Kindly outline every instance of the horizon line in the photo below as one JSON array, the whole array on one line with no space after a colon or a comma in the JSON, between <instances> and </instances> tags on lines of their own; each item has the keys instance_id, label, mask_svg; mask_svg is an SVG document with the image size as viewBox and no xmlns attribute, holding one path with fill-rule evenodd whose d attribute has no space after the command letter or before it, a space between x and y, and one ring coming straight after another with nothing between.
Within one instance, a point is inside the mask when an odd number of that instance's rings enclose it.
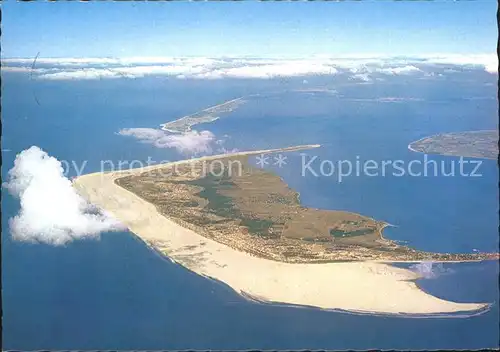
<instances>
[{"instance_id":1,"label":"horizon line","mask_svg":"<svg viewBox=\"0 0 500 352\"><path fill-rule=\"evenodd\" d=\"M369 53L357 52L342 54L334 54L288 55L252 55L248 54L244 55L229 54L219 55L159 55L137 56L40 56L40 52L31 56L13 56L1 57L1 61L10 60L17 60L32 59L38 56L38 59L109 59L113 60L128 59L150 59L173 58L208 58L212 59L221 58L251 58L282 59L296 59L313 58L317 59L326 58L324 59L333 58L358 59L365 58L378 58L382 57L391 58L420 58L446 56L477 56L494 55L498 57L496 52L472 52L468 53L446 52L441 52L414 54L401 54L379 53Z\"/></svg>"}]
</instances>

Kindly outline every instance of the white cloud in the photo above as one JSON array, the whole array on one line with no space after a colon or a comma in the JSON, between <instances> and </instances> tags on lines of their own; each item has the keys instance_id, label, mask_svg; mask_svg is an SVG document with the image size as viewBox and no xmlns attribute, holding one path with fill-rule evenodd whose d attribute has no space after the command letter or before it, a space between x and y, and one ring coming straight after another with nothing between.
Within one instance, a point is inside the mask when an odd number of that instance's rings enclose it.
<instances>
[{"instance_id":1,"label":"white cloud","mask_svg":"<svg viewBox=\"0 0 500 352\"><path fill-rule=\"evenodd\" d=\"M239 57L231 58L181 57L81 58L37 58L35 71L31 69L34 59L2 59L2 70L17 72L30 72L40 79L63 80L81 80L111 78L136 78L151 75L156 76L160 75L175 77L179 79L217 79L228 78L251 79L269 79L277 77L293 77L317 75L333 75L349 71L355 74L354 79L366 80L366 74L408 75L436 69L436 65L448 65L450 69L470 67L484 70L496 74L498 62L496 54L476 54L472 55L438 54L404 57L392 57L385 55L365 54L334 56L325 55L307 58L257 58ZM45 71L48 64L51 71Z\"/></svg>"},{"instance_id":2,"label":"white cloud","mask_svg":"<svg viewBox=\"0 0 500 352\"><path fill-rule=\"evenodd\" d=\"M197 65L204 65L218 61L216 59L201 57L134 57L112 58L94 58L90 57L86 58L50 58L38 57L35 62L38 64L42 64L64 66L81 66L83 67L91 65L138 65L143 64L147 65L156 64L168 64L185 63L196 66ZM5 58L1 60L2 63L9 64L28 64L31 66L35 60L35 56L31 58Z\"/></svg>"},{"instance_id":3,"label":"white cloud","mask_svg":"<svg viewBox=\"0 0 500 352\"><path fill-rule=\"evenodd\" d=\"M72 66L74 65L99 64L108 64L119 63L120 60L116 58L53 58L35 57L30 58L4 58L1 60L2 64L6 63L23 64L29 64L30 66L34 63L44 64L61 65L68 65Z\"/></svg>"},{"instance_id":4,"label":"white cloud","mask_svg":"<svg viewBox=\"0 0 500 352\"><path fill-rule=\"evenodd\" d=\"M404 75L422 72L420 69L412 65L407 65L403 66L394 64L390 65L386 63L380 63L376 65L372 63L370 65L362 64L356 67L352 67L348 70L356 75L354 75L351 77L365 81L371 80L369 74L378 73L389 75Z\"/></svg>"},{"instance_id":5,"label":"white cloud","mask_svg":"<svg viewBox=\"0 0 500 352\"><path fill-rule=\"evenodd\" d=\"M215 141L215 135L209 131L204 131L198 132L194 130L184 133L180 134L176 134L170 135L163 139L156 142L159 147L175 148L180 152L184 154L207 154L212 152L211 143Z\"/></svg>"},{"instance_id":6,"label":"white cloud","mask_svg":"<svg viewBox=\"0 0 500 352\"><path fill-rule=\"evenodd\" d=\"M39 75L38 79L55 80L70 80L114 78L137 78L149 75L157 75L176 76L180 75L191 76L201 73L204 68L198 67L171 65L166 66L144 66L97 68L90 68L74 70L64 70L59 72Z\"/></svg>"},{"instance_id":7,"label":"white cloud","mask_svg":"<svg viewBox=\"0 0 500 352\"><path fill-rule=\"evenodd\" d=\"M127 128L119 131L118 134L125 136L131 136L142 142L151 144L158 148L173 148L185 155L193 155L208 154L212 153L213 148L213 144L216 144L216 139L214 134L209 131L196 132L195 130L179 134L172 134L159 129L147 128Z\"/></svg>"},{"instance_id":8,"label":"white cloud","mask_svg":"<svg viewBox=\"0 0 500 352\"><path fill-rule=\"evenodd\" d=\"M187 75L197 74L203 71L203 67L197 67L186 65L187 66L179 65L171 65L167 66L138 66L126 68L115 69L115 71L119 72L136 77L141 77L147 75L172 75L174 76L182 74Z\"/></svg>"},{"instance_id":9,"label":"white cloud","mask_svg":"<svg viewBox=\"0 0 500 352\"><path fill-rule=\"evenodd\" d=\"M372 80L370 76L368 74L364 73L360 73L358 74L353 74L355 75L351 76L351 79L356 80L362 81L365 82L371 82Z\"/></svg>"},{"instance_id":10,"label":"white cloud","mask_svg":"<svg viewBox=\"0 0 500 352\"><path fill-rule=\"evenodd\" d=\"M385 68L375 69L376 72L378 72L390 75L404 75L411 74L419 72L423 72L418 68L414 66L408 65L407 66L399 67L391 67Z\"/></svg>"},{"instance_id":11,"label":"white cloud","mask_svg":"<svg viewBox=\"0 0 500 352\"><path fill-rule=\"evenodd\" d=\"M216 140L215 143L217 146L218 147L216 151L219 154L230 154L235 153L240 151L236 148L231 148L229 149L225 147L226 140L224 139L218 139L220 140ZM226 135L224 135L224 138L230 138L230 136Z\"/></svg>"},{"instance_id":12,"label":"white cloud","mask_svg":"<svg viewBox=\"0 0 500 352\"><path fill-rule=\"evenodd\" d=\"M443 275L453 273L453 269L448 269L443 267L442 263L436 263L429 261L425 262L421 262L410 266L410 269L417 273L421 276L427 279L433 279Z\"/></svg>"},{"instance_id":13,"label":"white cloud","mask_svg":"<svg viewBox=\"0 0 500 352\"><path fill-rule=\"evenodd\" d=\"M31 71L31 67L19 66L2 66L1 70L5 72L29 72Z\"/></svg>"},{"instance_id":14,"label":"white cloud","mask_svg":"<svg viewBox=\"0 0 500 352\"><path fill-rule=\"evenodd\" d=\"M57 69L53 68L35 68L24 66L2 66L1 70L4 72L19 72L23 73L42 74L52 72L57 72Z\"/></svg>"},{"instance_id":15,"label":"white cloud","mask_svg":"<svg viewBox=\"0 0 500 352\"><path fill-rule=\"evenodd\" d=\"M212 68L203 66L179 65L156 66L111 67L106 69L98 68L89 68L78 70L65 70L60 72L40 75L38 78L56 80L83 79L117 78L122 77L136 78L151 75L159 75L174 76L178 78L212 79L227 78L248 78L265 79L277 77L286 77L333 74L337 73L337 69L331 66L315 64L299 63L284 63L282 64L249 66L222 68Z\"/></svg>"},{"instance_id":16,"label":"white cloud","mask_svg":"<svg viewBox=\"0 0 500 352\"><path fill-rule=\"evenodd\" d=\"M449 65L456 66L468 66L483 67L485 71L494 74L498 74L498 59L497 54L468 54L470 55L462 54L430 54L432 55L422 56L421 57L426 63L439 64Z\"/></svg>"},{"instance_id":17,"label":"white cloud","mask_svg":"<svg viewBox=\"0 0 500 352\"><path fill-rule=\"evenodd\" d=\"M129 75L125 73L110 69L101 69L89 68L87 69L79 70L63 71L52 73L43 74L36 77L39 79L52 80L69 80L73 79L78 80L90 80L106 78L119 78L121 77L132 78L135 76Z\"/></svg>"},{"instance_id":18,"label":"white cloud","mask_svg":"<svg viewBox=\"0 0 500 352\"><path fill-rule=\"evenodd\" d=\"M485 64L484 63L485 71L492 74L498 74L498 62L494 62Z\"/></svg>"},{"instance_id":19,"label":"white cloud","mask_svg":"<svg viewBox=\"0 0 500 352\"><path fill-rule=\"evenodd\" d=\"M118 134L124 136L131 136L136 138L143 142L149 143L153 143L158 140L167 136L167 134L162 130L150 128L126 128L119 131Z\"/></svg>"},{"instance_id":20,"label":"white cloud","mask_svg":"<svg viewBox=\"0 0 500 352\"><path fill-rule=\"evenodd\" d=\"M285 62L280 64L262 65L251 65L215 70L195 75L194 78L222 78L226 77L231 78L254 78L267 79L277 77L293 77L298 76L321 75L335 74L338 71L332 66L330 66L313 62L302 61L300 62Z\"/></svg>"},{"instance_id":21,"label":"white cloud","mask_svg":"<svg viewBox=\"0 0 500 352\"><path fill-rule=\"evenodd\" d=\"M36 146L32 147L18 154L15 160L14 167L8 172L8 180L4 185L12 194L20 199L21 208L19 214L13 218L9 222L13 239L30 242L41 242L54 245L63 245L73 240L85 238L97 238L101 232L123 230L124 228L119 222L87 203L75 190L72 186L71 181L64 176L61 163Z\"/></svg>"}]
</instances>

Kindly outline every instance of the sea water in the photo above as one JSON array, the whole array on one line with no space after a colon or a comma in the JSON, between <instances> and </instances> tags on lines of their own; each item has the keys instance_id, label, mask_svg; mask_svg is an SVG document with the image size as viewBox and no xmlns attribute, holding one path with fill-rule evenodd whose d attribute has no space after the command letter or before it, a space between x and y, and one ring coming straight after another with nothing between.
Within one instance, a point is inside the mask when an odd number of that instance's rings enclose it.
<instances>
[{"instance_id":1,"label":"sea water","mask_svg":"<svg viewBox=\"0 0 500 352\"><path fill-rule=\"evenodd\" d=\"M128 232L106 233L98 240L77 241L62 247L14 242L9 233L8 220L19 211L19 202L2 189L2 259L3 337L5 349L388 349L417 349L498 347L498 262L446 264L436 268L435 274L418 281L420 287L433 295L460 302L494 302L489 312L470 318L411 318L359 315L306 308L267 305L248 302L223 284L205 279L161 257ZM422 250L449 252L498 251L497 170L495 161L483 161L480 177L384 177L354 176L338 181L337 175L316 177L310 174L301 175L302 158L317 156L317 161L398 159L409 161L424 156L406 149L410 142L433 133L496 128L497 105L494 87L482 76L473 84L454 79L440 82L394 82L381 85L336 87L343 98L290 93L249 103L231 114L212 123L194 127L226 138L226 146L242 150L280 147L319 142L322 148L301 152L289 153L286 166L267 165L268 169L277 173L299 193L303 206L353 211L395 225L383 231L385 236ZM73 161L87 172L99 171L101 160L176 160L184 157L173 150L156 148L116 133L123 128L142 127L155 128L160 124L242 95L283 89L281 81L221 81L213 82L155 79L49 82L38 82L17 74L3 74L2 118L3 128L2 177L4 181L17 153L35 144L60 160ZM375 101L375 97L396 95L424 99L385 104ZM432 156L436 160L451 161L454 157ZM74 176L76 171L70 168L67 176Z\"/></svg>"}]
</instances>

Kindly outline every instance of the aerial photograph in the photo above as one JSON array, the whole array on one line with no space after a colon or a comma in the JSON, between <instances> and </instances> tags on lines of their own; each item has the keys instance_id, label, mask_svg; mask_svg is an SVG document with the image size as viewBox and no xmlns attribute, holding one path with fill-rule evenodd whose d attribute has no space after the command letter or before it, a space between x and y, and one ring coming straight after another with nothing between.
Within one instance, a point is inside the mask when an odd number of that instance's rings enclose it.
<instances>
[{"instance_id":1,"label":"aerial photograph","mask_svg":"<svg viewBox=\"0 0 500 352\"><path fill-rule=\"evenodd\" d=\"M455 350L500 349L499 244L499 138L497 1L343 1L125 2L2 2L1 7L1 245L2 350Z\"/></svg>"}]
</instances>

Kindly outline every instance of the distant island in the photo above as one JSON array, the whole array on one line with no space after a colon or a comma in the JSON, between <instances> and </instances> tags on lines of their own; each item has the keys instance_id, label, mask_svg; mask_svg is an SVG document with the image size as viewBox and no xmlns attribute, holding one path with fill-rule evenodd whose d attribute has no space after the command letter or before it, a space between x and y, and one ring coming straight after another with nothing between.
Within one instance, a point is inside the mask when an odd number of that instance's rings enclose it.
<instances>
[{"instance_id":1,"label":"distant island","mask_svg":"<svg viewBox=\"0 0 500 352\"><path fill-rule=\"evenodd\" d=\"M204 123L209 123L217 120L222 116L226 115L234 111L252 99L265 96L271 96L275 94L290 93L290 92L305 93L321 93L331 95L336 95L337 91L325 88L308 88L306 89L297 89L277 91L268 92L263 94L250 94L233 99L210 107L197 112L160 125L162 130L172 133L182 133L189 132L193 126Z\"/></svg>"},{"instance_id":2,"label":"distant island","mask_svg":"<svg viewBox=\"0 0 500 352\"><path fill-rule=\"evenodd\" d=\"M438 154L450 156L458 156L476 158L497 159L498 155L498 147L499 135L497 130L488 130L486 131L474 131L450 133L445 133L423 138L410 144L408 148L413 151L429 154Z\"/></svg>"},{"instance_id":3,"label":"distant island","mask_svg":"<svg viewBox=\"0 0 500 352\"><path fill-rule=\"evenodd\" d=\"M131 170L83 175L74 180L73 185L83 197L116 217L149 246L171 260L202 276L223 282L248 299L260 302L274 302L364 313L425 315L442 316L452 313L471 315L487 311L491 305L484 303L458 303L437 298L419 289L414 281L421 276L412 271L386 264L395 261L456 261L498 259L498 254L445 254L420 252L384 239L381 234L385 223L355 213L307 208L300 205L298 193L289 188L278 176L254 166L249 161L248 156L315 148L318 144L286 148L237 153L199 158ZM204 171L208 164L211 173Z\"/></svg>"}]
</instances>

